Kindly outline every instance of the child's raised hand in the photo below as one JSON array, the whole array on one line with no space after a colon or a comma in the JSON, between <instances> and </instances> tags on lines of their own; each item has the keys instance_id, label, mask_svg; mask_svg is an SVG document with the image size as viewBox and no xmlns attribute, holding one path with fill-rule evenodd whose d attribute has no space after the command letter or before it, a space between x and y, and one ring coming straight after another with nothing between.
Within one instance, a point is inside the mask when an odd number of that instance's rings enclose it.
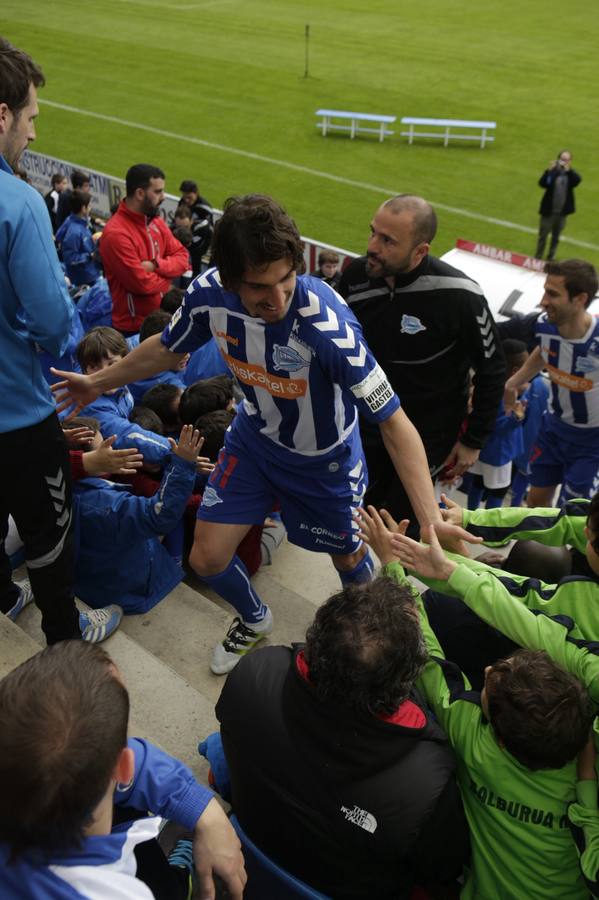
<instances>
[{"instance_id":1,"label":"child's raised hand","mask_svg":"<svg viewBox=\"0 0 599 900\"><path fill-rule=\"evenodd\" d=\"M69 429L63 429L63 432L68 448L74 450L80 450L83 445L87 445L94 438L95 432L91 429L85 426Z\"/></svg>"},{"instance_id":2,"label":"child's raised hand","mask_svg":"<svg viewBox=\"0 0 599 900\"><path fill-rule=\"evenodd\" d=\"M463 525L463 508L443 493L441 495L441 500L444 504L446 508L441 508L440 510L443 521L462 527Z\"/></svg>"},{"instance_id":3,"label":"child's raised hand","mask_svg":"<svg viewBox=\"0 0 599 900\"><path fill-rule=\"evenodd\" d=\"M395 555L405 567L422 576L446 581L457 567L455 563L446 557L437 537L434 525L422 529L422 538L429 543L419 543L401 534L392 535L391 540L392 549Z\"/></svg>"},{"instance_id":4,"label":"child's raised hand","mask_svg":"<svg viewBox=\"0 0 599 900\"><path fill-rule=\"evenodd\" d=\"M204 442L204 438L200 437L200 432L191 425L183 425L180 434L178 443L170 437L169 440L173 454L186 461L191 463L196 464L198 459L198 454Z\"/></svg>"},{"instance_id":5,"label":"child's raised hand","mask_svg":"<svg viewBox=\"0 0 599 900\"><path fill-rule=\"evenodd\" d=\"M202 474L210 474L215 467L209 458L199 456L199 452L204 443L204 438L200 436L200 432L191 425L184 425L181 431L178 444L171 437L169 439L173 453L183 459L196 465L197 471Z\"/></svg>"},{"instance_id":6,"label":"child's raised hand","mask_svg":"<svg viewBox=\"0 0 599 900\"><path fill-rule=\"evenodd\" d=\"M356 518L360 526L359 535L373 550L383 566L396 560L398 556L394 551L391 541L394 534L404 534L408 524L408 520L403 520L399 525L386 510L377 511L374 506L369 506L367 510L363 508L357 509Z\"/></svg>"},{"instance_id":7,"label":"child's raised hand","mask_svg":"<svg viewBox=\"0 0 599 900\"><path fill-rule=\"evenodd\" d=\"M97 449L82 454L82 462L86 474L92 476L113 474L132 475L143 465L143 458L137 449L133 448L118 450L113 450L112 446L116 440L116 434L104 439Z\"/></svg>"}]
</instances>

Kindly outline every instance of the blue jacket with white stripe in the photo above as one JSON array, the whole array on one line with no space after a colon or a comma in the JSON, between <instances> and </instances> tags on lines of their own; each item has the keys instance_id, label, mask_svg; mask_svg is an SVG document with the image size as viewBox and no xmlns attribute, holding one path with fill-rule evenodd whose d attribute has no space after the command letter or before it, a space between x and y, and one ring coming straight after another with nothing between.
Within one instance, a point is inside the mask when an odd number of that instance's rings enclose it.
<instances>
[{"instance_id":1,"label":"blue jacket with white stripe","mask_svg":"<svg viewBox=\"0 0 599 900\"><path fill-rule=\"evenodd\" d=\"M27 852L16 861L10 861L10 846L0 843L0 894L4 900L105 900L110 897L122 900L152 900L153 895L147 886L136 878L136 863L134 853L136 845L157 836L161 817L176 822L191 831L213 796L209 789L197 783L191 771L180 762L143 739L133 737L127 744L135 753L135 777L131 784L115 791L114 800L116 806L131 807L142 812L151 810L155 815L115 825L110 834L86 837L80 848L47 858L38 851Z\"/></svg>"}]
</instances>

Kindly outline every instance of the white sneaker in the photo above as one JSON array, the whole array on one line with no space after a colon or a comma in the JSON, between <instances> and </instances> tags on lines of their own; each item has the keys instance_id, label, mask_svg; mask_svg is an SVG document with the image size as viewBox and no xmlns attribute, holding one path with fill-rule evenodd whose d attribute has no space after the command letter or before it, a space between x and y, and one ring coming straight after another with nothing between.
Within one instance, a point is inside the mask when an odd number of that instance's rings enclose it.
<instances>
[{"instance_id":1,"label":"white sneaker","mask_svg":"<svg viewBox=\"0 0 599 900\"><path fill-rule=\"evenodd\" d=\"M23 609L35 599L28 579L15 583L19 590L19 595L14 605L5 615L14 622Z\"/></svg>"},{"instance_id":2,"label":"white sneaker","mask_svg":"<svg viewBox=\"0 0 599 900\"><path fill-rule=\"evenodd\" d=\"M219 675L228 673L235 667L243 655L250 651L258 642L273 631L273 616L268 606L265 618L258 623L249 624L236 617L230 627L224 640L216 645L210 665L211 671L215 674Z\"/></svg>"},{"instance_id":3,"label":"white sneaker","mask_svg":"<svg viewBox=\"0 0 599 900\"><path fill-rule=\"evenodd\" d=\"M92 643L98 643L104 641L118 628L124 612L120 606L114 604L103 608L86 610L79 613L79 623L82 640Z\"/></svg>"}]
</instances>

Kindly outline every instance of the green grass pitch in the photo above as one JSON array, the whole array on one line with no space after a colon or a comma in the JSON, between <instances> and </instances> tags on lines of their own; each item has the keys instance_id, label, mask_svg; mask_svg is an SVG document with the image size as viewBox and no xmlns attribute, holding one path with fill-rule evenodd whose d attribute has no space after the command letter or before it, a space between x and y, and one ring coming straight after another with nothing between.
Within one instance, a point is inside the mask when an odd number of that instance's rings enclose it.
<instances>
[{"instance_id":1,"label":"green grass pitch","mask_svg":"<svg viewBox=\"0 0 599 900\"><path fill-rule=\"evenodd\" d=\"M594 3L577 0L562 5L541 0L420 0L233 0L18 0L4 0L0 13L0 32L39 61L48 79L41 98L166 132L168 136L43 105L35 149L119 176L134 162L149 161L164 167L171 193L183 177L197 178L202 192L217 206L230 194L257 191L271 193L287 206L305 235L362 253L370 219L379 202L394 193L410 189L449 209L439 208L440 230L433 249L440 256L459 236L529 253L534 251L540 190L536 182L550 159L563 147L571 149L584 181L576 192L578 211L570 218L564 236L593 246L561 245L562 256L579 255L599 264L597 147L598 19ZM316 128L315 110L321 106L389 114L497 120L496 143L482 150L473 142L457 142L444 149L440 141L421 140L411 146L397 133L382 144L370 136L351 140L341 133L323 138ZM310 23L309 77L304 77L304 24Z\"/></svg>"}]
</instances>

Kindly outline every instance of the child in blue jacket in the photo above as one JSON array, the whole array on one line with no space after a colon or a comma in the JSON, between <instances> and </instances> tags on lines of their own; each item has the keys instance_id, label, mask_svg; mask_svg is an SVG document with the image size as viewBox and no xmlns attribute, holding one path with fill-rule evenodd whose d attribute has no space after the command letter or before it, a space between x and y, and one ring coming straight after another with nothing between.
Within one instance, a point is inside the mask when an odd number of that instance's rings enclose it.
<instances>
[{"instance_id":1,"label":"child in blue jacket","mask_svg":"<svg viewBox=\"0 0 599 900\"><path fill-rule=\"evenodd\" d=\"M163 466L170 456L171 449L168 439L145 429L128 420L134 404L131 394L127 387L120 387L101 395L81 411L82 416L95 418L99 421L100 430L104 436L116 435L115 449L136 448L143 455L145 464ZM99 326L88 332L78 346L77 355L83 374L90 374L110 366L127 354L128 348L124 337L114 328Z\"/></svg>"},{"instance_id":2,"label":"child in blue jacket","mask_svg":"<svg viewBox=\"0 0 599 900\"><path fill-rule=\"evenodd\" d=\"M73 500L76 546L74 590L77 596L92 607L105 606L107 597L116 597L125 614L144 613L158 603L183 579L184 571L159 539L177 528L183 517L186 504L193 490L198 465L212 467L208 460L197 456L202 442L198 431L189 426L183 426L178 445L171 439L172 454L166 466L158 492L150 498L132 495L128 485L115 483L105 478L88 477L74 482ZM98 430L90 448L94 450L102 439Z\"/></svg>"},{"instance_id":3,"label":"child in blue jacket","mask_svg":"<svg viewBox=\"0 0 599 900\"><path fill-rule=\"evenodd\" d=\"M72 284L77 286L94 284L100 275L100 269L95 261L96 245L89 228L89 215L92 198L90 193L76 190L70 197L71 213L60 226L56 234L56 242L66 269L67 274Z\"/></svg>"},{"instance_id":4,"label":"child in blue jacket","mask_svg":"<svg viewBox=\"0 0 599 900\"><path fill-rule=\"evenodd\" d=\"M523 422L525 415L525 397L522 393L518 408L512 413L506 414L501 401L494 429L480 453L479 459L469 468L472 479L468 494L468 508L472 510L477 509L482 498L486 494L486 509L500 507L512 480L512 466L515 459L523 453ZM507 339L501 342L506 359L506 379L521 367L529 356L524 342L514 339Z\"/></svg>"}]
</instances>

